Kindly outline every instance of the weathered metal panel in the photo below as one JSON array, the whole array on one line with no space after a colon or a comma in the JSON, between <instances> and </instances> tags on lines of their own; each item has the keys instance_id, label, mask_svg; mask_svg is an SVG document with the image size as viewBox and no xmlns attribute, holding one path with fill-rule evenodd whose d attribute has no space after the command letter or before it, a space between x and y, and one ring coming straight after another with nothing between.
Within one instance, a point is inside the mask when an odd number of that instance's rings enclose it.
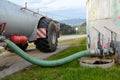
<instances>
[{"instance_id":1,"label":"weathered metal panel","mask_svg":"<svg viewBox=\"0 0 120 80\"><path fill-rule=\"evenodd\" d=\"M89 21L101 19L108 18L110 17L110 13L109 15L110 11L110 0L88 0L87 5L87 12L89 16L87 16Z\"/></svg>"},{"instance_id":2,"label":"weathered metal panel","mask_svg":"<svg viewBox=\"0 0 120 80\"><path fill-rule=\"evenodd\" d=\"M98 19L100 19L109 18L110 14L109 15L110 11L109 12L110 8L110 0L99 0L98 6L99 4L98 11ZM94 5L94 4L93 3L93 5Z\"/></svg>"},{"instance_id":3,"label":"weathered metal panel","mask_svg":"<svg viewBox=\"0 0 120 80\"><path fill-rule=\"evenodd\" d=\"M91 50L97 50L99 47L98 43L100 43L103 49L107 49L111 48L110 45L112 41L116 43L115 46L117 53L120 53L120 0L87 0L87 33L89 42L88 44L88 48Z\"/></svg>"},{"instance_id":4,"label":"weathered metal panel","mask_svg":"<svg viewBox=\"0 0 120 80\"><path fill-rule=\"evenodd\" d=\"M98 8L98 4L99 2L98 1L100 0L89 0L88 3L87 9L88 7L87 11L88 9L88 15L89 13L88 18L88 20L91 21L92 20L96 20L97 18L98 9L96 8ZM96 3L96 4L95 5L95 3Z\"/></svg>"}]
</instances>

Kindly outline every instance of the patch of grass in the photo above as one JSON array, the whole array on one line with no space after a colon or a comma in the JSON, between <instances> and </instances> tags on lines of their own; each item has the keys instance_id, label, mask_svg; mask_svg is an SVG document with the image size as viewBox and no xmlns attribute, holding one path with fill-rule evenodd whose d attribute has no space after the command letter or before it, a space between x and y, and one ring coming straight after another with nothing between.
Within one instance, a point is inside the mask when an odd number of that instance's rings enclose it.
<instances>
[{"instance_id":1,"label":"patch of grass","mask_svg":"<svg viewBox=\"0 0 120 80\"><path fill-rule=\"evenodd\" d=\"M35 48L35 47L34 43L30 43L32 44L29 44L28 48L27 46L28 50L30 48Z\"/></svg>"},{"instance_id":2,"label":"patch of grass","mask_svg":"<svg viewBox=\"0 0 120 80\"><path fill-rule=\"evenodd\" d=\"M73 46L77 44L77 45L84 44L85 44L84 40L85 42L86 38L77 38L75 39L67 40L59 41L60 46L61 45L65 45L63 44L67 45L65 44L72 45Z\"/></svg>"},{"instance_id":3,"label":"patch of grass","mask_svg":"<svg viewBox=\"0 0 120 80\"><path fill-rule=\"evenodd\" d=\"M120 78L119 73L120 75L120 65L116 65L111 68L106 69L96 68L83 67L78 64L80 63L76 60L73 61L64 65L59 66L55 67L42 67L35 65L34 65L23 70L7 77L1 80L119 80ZM79 51L85 50L86 49L86 45L76 45L78 46L73 46L66 49L60 52L60 53L53 56L47 59L50 60L62 58L75 53ZM84 39L82 40L80 40L82 44L86 44L86 40Z\"/></svg>"},{"instance_id":4,"label":"patch of grass","mask_svg":"<svg viewBox=\"0 0 120 80\"><path fill-rule=\"evenodd\" d=\"M1 54L6 51L4 48L1 48L0 50L0 54Z\"/></svg>"},{"instance_id":5,"label":"patch of grass","mask_svg":"<svg viewBox=\"0 0 120 80\"><path fill-rule=\"evenodd\" d=\"M79 30L79 34L86 34L86 27L84 26L85 27L81 27Z\"/></svg>"}]
</instances>

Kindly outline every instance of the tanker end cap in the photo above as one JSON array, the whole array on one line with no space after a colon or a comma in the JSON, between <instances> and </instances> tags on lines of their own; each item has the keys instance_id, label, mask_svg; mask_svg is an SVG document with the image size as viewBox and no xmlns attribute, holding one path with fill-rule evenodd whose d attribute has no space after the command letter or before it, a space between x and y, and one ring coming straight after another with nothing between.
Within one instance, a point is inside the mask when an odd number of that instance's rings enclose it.
<instances>
[{"instance_id":1,"label":"tanker end cap","mask_svg":"<svg viewBox=\"0 0 120 80\"><path fill-rule=\"evenodd\" d=\"M5 37L0 35L0 42L4 42L4 41L6 38Z\"/></svg>"}]
</instances>

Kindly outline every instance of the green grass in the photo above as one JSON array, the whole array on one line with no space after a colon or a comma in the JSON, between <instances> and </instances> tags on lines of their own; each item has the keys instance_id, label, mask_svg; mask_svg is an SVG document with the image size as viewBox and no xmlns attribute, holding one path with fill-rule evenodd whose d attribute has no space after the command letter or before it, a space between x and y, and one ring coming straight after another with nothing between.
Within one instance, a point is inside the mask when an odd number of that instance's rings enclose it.
<instances>
[{"instance_id":1,"label":"green grass","mask_svg":"<svg viewBox=\"0 0 120 80\"><path fill-rule=\"evenodd\" d=\"M78 45L83 44L81 45L85 44L84 45L87 43L83 42L85 39L86 38L77 38L75 39L67 40L59 41L60 46L61 45L65 45L63 44L67 45L66 44L74 46L74 45Z\"/></svg>"},{"instance_id":2,"label":"green grass","mask_svg":"<svg viewBox=\"0 0 120 80\"><path fill-rule=\"evenodd\" d=\"M78 32L80 33L78 34L86 34L86 27L81 27Z\"/></svg>"},{"instance_id":3,"label":"green grass","mask_svg":"<svg viewBox=\"0 0 120 80\"><path fill-rule=\"evenodd\" d=\"M30 49L28 48L33 48L37 47L33 44L35 43L28 45L29 46L26 48Z\"/></svg>"},{"instance_id":4,"label":"green grass","mask_svg":"<svg viewBox=\"0 0 120 80\"><path fill-rule=\"evenodd\" d=\"M118 65L116 65L112 67L107 69L95 68L83 67L79 65L78 60L75 60L71 62L61 66L53 67L42 67L35 65L34 65L23 70L7 77L1 80L119 80L120 78L120 66ZM73 46L68 48L60 52L60 53L53 56L49 58L48 59L48 60L52 60L62 58L75 53L79 51L85 50L86 49L86 45L79 45L75 46L75 45ZM86 44L86 40L84 39L79 39L78 42L80 44Z\"/></svg>"},{"instance_id":5,"label":"green grass","mask_svg":"<svg viewBox=\"0 0 120 80\"><path fill-rule=\"evenodd\" d=\"M6 51L4 48L1 48L0 50L0 54L1 54Z\"/></svg>"}]
</instances>

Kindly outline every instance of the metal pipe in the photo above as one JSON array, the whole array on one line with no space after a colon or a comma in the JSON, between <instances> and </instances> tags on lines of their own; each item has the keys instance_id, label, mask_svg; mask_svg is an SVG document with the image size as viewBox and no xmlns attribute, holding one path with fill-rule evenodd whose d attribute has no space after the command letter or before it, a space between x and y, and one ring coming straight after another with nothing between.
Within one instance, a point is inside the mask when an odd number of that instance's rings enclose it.
<instances>
[{"instance_id":1,"label":"metal pipe","mask_svg":"<svg viewBox=\"0 0 120 80\"><path fill-rule=\"evenodd\" d=\"M109 29L109 28L107 28L105 25L104 28L111 32L111 42L110 42L110 46L111 47L113 52L112 53L115 54L116 53L116 37L117 37L117 33ZM110 53L111 53L111 52Z\"/></svg>"},{"instance_id":2,"label":"metal pipe","mask_svg":"<svg viewBox=\"0 0 120 80\"><path fill-rule=\"evenodd\" d=\"M37 64L36 65L49 67L54 66L58 66L64 64L65 64L79 58L84 56L88 56L89 55L89 51L87 50L79 52L65 58L56 60L49 61L37 59L38 58L33 57L26 53L18 47L12 42L9 40L5 40L5 42L6 42L8 47L14 51L20 56L29 62L33 64Z\"/></svg>"},{"instance_id":3,"label":"metal pipe","mask_svg":"<svg viewBox=\"0 0 120 80\"><path fill-rule=\"evenodd\" d=\"M102 47L103 43L103 40L104 34L102 33L94 27L92 28L95 29L99 34L98 35L98 39L97 44L99 51L100 49L100 54L103 55L104 55L103 52L103 45ZM101 41L101 34L102 36L102 44Z\"/></svg>"}]
</instances>

